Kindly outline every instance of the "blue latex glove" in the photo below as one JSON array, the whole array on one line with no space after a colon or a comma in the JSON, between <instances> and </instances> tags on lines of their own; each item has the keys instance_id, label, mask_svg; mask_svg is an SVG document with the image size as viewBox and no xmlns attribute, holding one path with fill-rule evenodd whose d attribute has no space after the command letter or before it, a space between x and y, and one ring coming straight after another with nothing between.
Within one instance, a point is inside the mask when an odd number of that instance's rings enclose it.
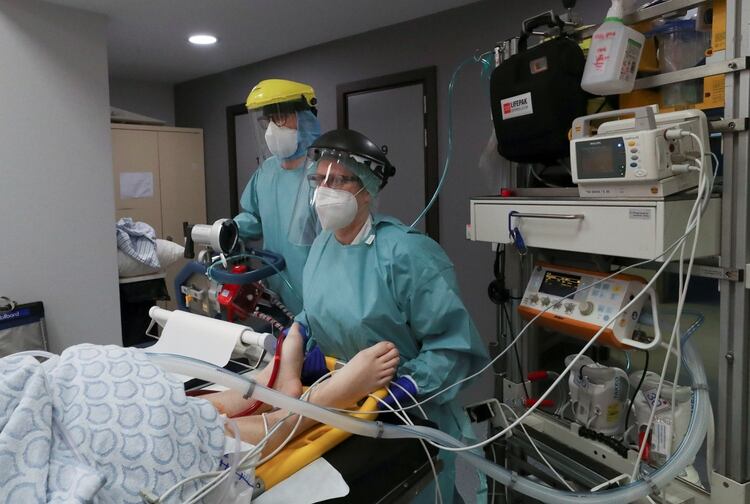
<instances>
[{"instance_id":1,"label":"blue latex glove","mask_svg":"<svg viewBox=\"0 0 750 504\"><path fill-rule=\"evenodd\" d=\"M307 386L311 385L320 378L329 372L325 360L325 356L319 347L315 346L306 354L303 364L301 376L302 383Z\"/></svg>"},{"instance_id":2,"label":"blue latex glove","mask_svg":"<svg viewBox=\"0 0 750 504\"><path fill-rule=\"evenodd\" d=\"M412 404L413 402L409 395L415 398L418 392L416 383L410 376L406 375L396 378L389 386L390 393L383 399L384 404L379 402L379 409L382 411L389 411L389 408L385 404L395 409L399 408L399 404L402 406L406 406Z\"/></svg>"}]
</instances>

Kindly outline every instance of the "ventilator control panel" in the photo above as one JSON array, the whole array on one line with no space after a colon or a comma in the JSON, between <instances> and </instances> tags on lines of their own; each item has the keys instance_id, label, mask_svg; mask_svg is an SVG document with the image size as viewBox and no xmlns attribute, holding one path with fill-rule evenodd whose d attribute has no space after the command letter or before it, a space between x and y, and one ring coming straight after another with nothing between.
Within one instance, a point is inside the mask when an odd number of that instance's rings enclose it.
<instances>
[{"instance_id":1,"label":"ventilator control panel","mask_svg":"<svg viewBox=\"0 0 750 504\"><path fill-rule=\"evenodd\" d=\"M643 278L630 275L622 275L603 280L608 274L553 265L538 263L534 268L519 307L519 312L523 318L528 320L542 313L537 322L548 328L564 334L589 339L602 327L606 328L597 341L598 343L619 347L631 346L628 342L633 339L643 305L648 296L643 295L635 299L646 282ZM649 336L645 336L638 332L636 337L639 342L648 343ZM632 300L636 300L624 313L617 315Z\"/></svg>"}]
</instances>

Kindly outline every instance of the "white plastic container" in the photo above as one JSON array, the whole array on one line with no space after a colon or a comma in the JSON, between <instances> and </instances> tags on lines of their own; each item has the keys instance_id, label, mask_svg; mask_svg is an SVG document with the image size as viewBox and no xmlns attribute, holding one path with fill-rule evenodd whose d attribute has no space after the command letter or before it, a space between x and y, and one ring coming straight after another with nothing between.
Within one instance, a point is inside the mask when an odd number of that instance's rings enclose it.
<instances>
[{"instance_id":1,"label":"white plastic container","mask_svg":"<svg viewBox=\"0 0 750 504\"><path fill-rule=\"evenodd\" d=\"M594 33L588 55L581 84L582 88L587 92L598 95L608 95L626 93L632 91L645 40L645 35L625 25L622 20L623 12L622 0L613 0L604 22Z\"/></svg>"}]
</instances>

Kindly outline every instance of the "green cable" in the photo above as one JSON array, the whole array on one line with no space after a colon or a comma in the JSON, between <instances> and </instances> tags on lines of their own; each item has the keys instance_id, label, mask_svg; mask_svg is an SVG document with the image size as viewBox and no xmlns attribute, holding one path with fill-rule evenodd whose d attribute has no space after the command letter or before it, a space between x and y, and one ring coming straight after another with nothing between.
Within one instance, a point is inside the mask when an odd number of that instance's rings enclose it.
<instances>
[{"instance_id":1,"label":"green cable","mask_svg":"<svg viewBox=\"0 0 750 504\"><path fill-rule=\"evenodd\" d=\"M477 56L473 56L468 58L459 64L455 69L449 82L448 91L448 104L447 108L448 120L448 137L446 157L444 164L443 171L436 188L427 204L410 226L412 229L425 217L436 201L444 185L452 159L453 153L453 91L458 75L465 65L472 63L477 63L481 65L481 71L480 75L483 80L488 81L492 71L492 61L485 57L491 55L493 51L488 51ZM486 89L490 89L488 85Z\"/></svg>"}]
</instances>

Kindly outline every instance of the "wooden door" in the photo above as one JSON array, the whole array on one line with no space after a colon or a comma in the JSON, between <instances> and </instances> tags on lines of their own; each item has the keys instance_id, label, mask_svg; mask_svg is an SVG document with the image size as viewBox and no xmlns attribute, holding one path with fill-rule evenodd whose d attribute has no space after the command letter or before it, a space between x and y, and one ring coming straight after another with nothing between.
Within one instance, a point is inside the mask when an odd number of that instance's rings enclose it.
<instances>
[{"instance_id":1,"label":"wooden door","mask_svg":"<svg viewBox=\"0 0 750 504\"><path fill-rule=\"evenodd\" d=\"M112 138L115 198L116 204L116 219L130 217L135 221L146 222L154 228L158 238L162 233L162 199L161 201L158 136L156 132L130 129L120 129L112 127Z\"/></svg>"},{"instance_id":2,"label":"wooden door","mask_svg":"<svg viewBox=\"0 0 750 504\"><path fill-rule=\"evenodd\" d=\"M184 245L183 226L184 221L201 224L206 223L205 171L204 166L203 136L201 131L180 132L176 131L159 131L158 136L159 166L160 170L161 204L163 231L162 238ZM175 306L174 278L187 261L182 259L166 269L166 281L172 301L167 305L172 310Z\"/></svg>"}]
</instances>

